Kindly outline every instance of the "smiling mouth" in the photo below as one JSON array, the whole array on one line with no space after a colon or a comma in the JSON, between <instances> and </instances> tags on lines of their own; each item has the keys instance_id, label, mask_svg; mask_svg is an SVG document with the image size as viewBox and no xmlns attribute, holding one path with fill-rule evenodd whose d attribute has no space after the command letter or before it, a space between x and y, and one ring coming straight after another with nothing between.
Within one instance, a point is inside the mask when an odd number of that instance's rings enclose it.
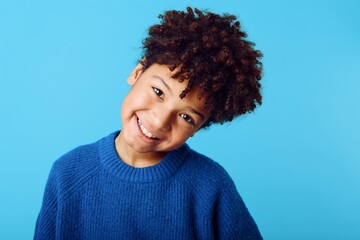
<instances>
[{"instance_id":1,"label":"smiling mouth","mask_svg":"<svg viewBox=\"0 0 360 240\"><path fill-rule=\"evenodd\" d=\"M139 118L137 118L137 121L141 131L146 137L153 139L160 139L154 135L147 130L142 124Z\"/></svg>"}]
</instances>

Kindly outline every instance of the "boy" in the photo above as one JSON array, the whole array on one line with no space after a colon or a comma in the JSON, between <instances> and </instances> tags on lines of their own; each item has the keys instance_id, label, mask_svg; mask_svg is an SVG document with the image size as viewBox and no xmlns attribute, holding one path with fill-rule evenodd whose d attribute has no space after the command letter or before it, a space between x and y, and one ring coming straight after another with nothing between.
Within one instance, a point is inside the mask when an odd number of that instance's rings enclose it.
<instances>
[{"instance_id":1,"label":"boy","mask_svg":"<svg viewBox=\"0 0 360 240\"><path fill-rule=\"evenodd\" d=\"M63 156L54 163L46 186L43 203L36 225L35 239L212 239L262 239L258 229L237 191L233 181L221 166L208 158L190 149L185 142L199 130L212 124L230 121L236 116L252 111L257 104L261 104L260 85L261 73L260 52L252 48L253 44L245 40L246 34L240 30L240 24L233 15L220 16L216 14L187 8L187 12L177 11L167 11L161 18L161 24L152 26L149 30L149 36L145 39L143 58L127 80L133 86L123 102L121 111L122 129L94 143L76 148Z\"/></svg>"}]
</instances>

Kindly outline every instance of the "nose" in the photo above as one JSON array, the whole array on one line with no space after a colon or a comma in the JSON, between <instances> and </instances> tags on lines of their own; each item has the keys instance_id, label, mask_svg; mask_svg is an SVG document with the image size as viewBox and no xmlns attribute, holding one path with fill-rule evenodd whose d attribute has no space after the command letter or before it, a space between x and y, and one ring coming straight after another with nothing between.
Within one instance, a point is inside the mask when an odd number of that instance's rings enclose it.
<instances>
[{"instance_id":1,"label":"nose","mask_svg":"<svg viewBox=\"0 0 360 240\"><path fill-rule=\"evenodd\" d=\"M158 108L153 110L152 119L153 127L154 127L161 131L165 132L171 129L171 123L174 117L174 113L171 110L163 108Z\"/></svg>"}]
</instances>

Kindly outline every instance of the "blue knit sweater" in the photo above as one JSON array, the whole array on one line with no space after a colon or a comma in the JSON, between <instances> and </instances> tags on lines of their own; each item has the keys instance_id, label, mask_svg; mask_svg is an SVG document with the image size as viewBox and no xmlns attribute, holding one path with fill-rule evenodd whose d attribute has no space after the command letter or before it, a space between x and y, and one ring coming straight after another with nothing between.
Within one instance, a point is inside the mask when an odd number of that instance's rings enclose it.
<instances>
[{"instance_id":1,"label":"blue knit sweater","mask_svg":"<svg viewBox=\"0 0 360 240\"><path fill-rule=\"evenodd\" d=\"M224 239L262 239L257 227L238 193L232 180L226 172L220 165L206 157L192 150L185 144L177 150L171 152L158 164L150 167L142 168L135 168L124 163L116 153L114 140L119 132L115 132L92 144L79 147L66 154L55 162L50 173L46 187L42 206L37 220L34 239L99 239L103 240L122 239Z\"/></svg>"}]
</instances>

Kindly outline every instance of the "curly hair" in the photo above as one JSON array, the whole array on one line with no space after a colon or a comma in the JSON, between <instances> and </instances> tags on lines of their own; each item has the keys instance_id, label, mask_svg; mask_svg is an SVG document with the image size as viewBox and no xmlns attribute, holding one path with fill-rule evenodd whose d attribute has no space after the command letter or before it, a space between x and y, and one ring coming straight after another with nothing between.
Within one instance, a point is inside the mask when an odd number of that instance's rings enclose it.
<instances>
[{"instance_id":1,"label":"curly hair","mask_svg":"<svg viewBox=\"0 0 360 240\"><path fill-rule=\"evenodd\" d=\"M199 99L204 97L205 103L204 111L210 116L201 128L207 127L214 123L222 123L232 121L234 117L253 111L257 105L261 105L262 99L260 91L261 85L262 63L258 60L262 59L262 53L254 49L255 43L245 40L247 34L240 30L240 23L234 15L225 14L221 16L217 14L187 7L187 12L171 10L159 16L161 23L149 27L149 35L143 42L142 64L144 71L154 63L166 65L175 73L171 76L181 82L188 81L186 87L178 97L183 98L194 88L200 89Z\"/></svg>"}]
</instances>

